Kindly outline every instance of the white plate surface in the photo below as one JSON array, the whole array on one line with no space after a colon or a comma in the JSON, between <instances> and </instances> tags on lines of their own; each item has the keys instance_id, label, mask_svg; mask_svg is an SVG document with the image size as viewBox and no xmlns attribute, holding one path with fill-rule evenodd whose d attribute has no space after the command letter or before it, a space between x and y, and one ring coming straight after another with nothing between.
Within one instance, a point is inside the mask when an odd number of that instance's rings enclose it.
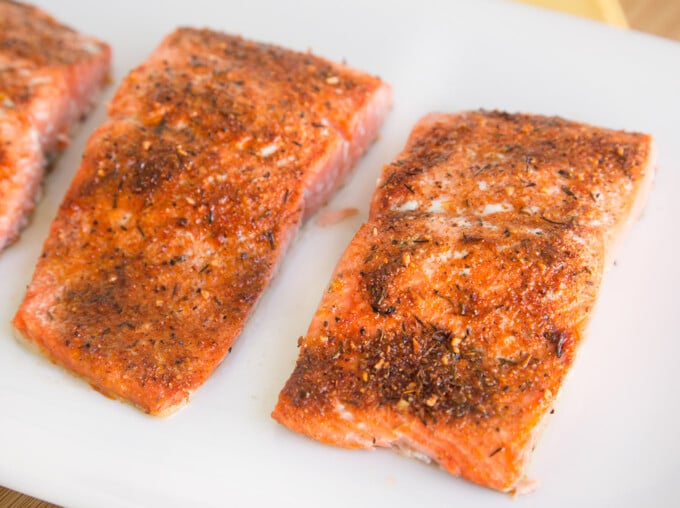
<instances>
[{"instance_id":1,"label":"white plate surface","mask_svg":"<svg viewBox=\"0 0 680 508\"><path fill-rule=\"evenodd\" d=\"M232 2L197 0L153 1L113 1L45 0L38 3L70 25L111 42L114 52L114 84L105 95L108 100L125 73L145 59L164 35L179 25L207 26L336 59L383 77L395 87L395 104L378 141L361 162L348 185L335 196L328 207L358 206L362 214L327 228L307 223L230 355L182 411L167 419L153 419L126 405L105 398L58 367L25 350L15 340L9 323L21 300L51 220L79 162L85 140L104 117L104 102L83 126L47 180L45 196L21 240L0 256L0 484L71 507L176 506L514 506L675 506L680 464L680 241L680 44L511 3L488 1L389 1L369 3L361 0L286 2L259 0ZM386 451L348 451L322 445L292 433L269 418L279 391L295 365L297 336L304 334L335 263L363 219L379 169L399 151L416 119L431 110L452 111L482 107L556 115L605 126L649 132L657 139L660 166L648 207L625 241L602 287L598 308L554 416L538 446L529 473L542 482L536 493L516 499L468 484L437 469Z\"/></svg>"}]
</instances>

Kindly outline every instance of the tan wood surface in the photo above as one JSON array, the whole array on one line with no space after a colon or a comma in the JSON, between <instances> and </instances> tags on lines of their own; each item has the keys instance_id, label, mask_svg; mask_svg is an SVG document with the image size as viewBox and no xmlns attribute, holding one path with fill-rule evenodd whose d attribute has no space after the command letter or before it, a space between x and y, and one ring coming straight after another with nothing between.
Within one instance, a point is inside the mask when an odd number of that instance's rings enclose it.
<instances>
[{"instance_id":1,"label":"tan wood surface","mask_svg":"<svg viewBox=\"0 0 680 508\"><path fill-rule=\"evenodd\" d=\"M620 0L621 5L628 20L629 26L634 29L664 37L680 41L680 0Z\"/></svg>"},{"instance_id":2,"label":"tan wood surface","mask_svg":"<svg viewBox=\"0 0 680 508\"><path fill-rule=\"evenodd\" d=\"M633 29L680 41L680 0L619 0L629 25ZM55 505L38 500L0 486L0 508L54 508Z\"/></svg>"}]
</instances>

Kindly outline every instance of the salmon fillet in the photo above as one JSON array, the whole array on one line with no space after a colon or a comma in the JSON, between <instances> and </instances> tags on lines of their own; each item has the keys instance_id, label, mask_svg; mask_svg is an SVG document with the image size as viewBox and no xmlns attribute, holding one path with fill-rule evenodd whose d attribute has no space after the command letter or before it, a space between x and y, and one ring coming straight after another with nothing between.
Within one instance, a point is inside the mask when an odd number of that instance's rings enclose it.
<instances>
[{"instance_id":1,"label":"salmon fillet","mask_svg":"<svg viewBox=\"0 0 680 508\"><path fill-rule=\"evenodd\" d=\"M68 144L68 135L74 126L91 107L95 96L106 80L110 64L110 49L105 43L79 33L63 25L38 8L6 0L0 0L0 251L16 240L34 206L47 163L54 154Z\"/></svg>"},{"instance_id":2,"label":"salmon fillet","mask_svg":"<svg viewBox=\"0 0 680 508\"><path fill-rule=\"evenodd\" d=\"M549 117L479 111L456 114L432 114L418 122L401 154L385 167L373 197L369 220L358 232L338 264L305 337L300 338L297 366L281 392L272 417L291 429L325 443L351 448L393 447L427 461L433 461L452 474L500 491L522 491L526 466L545 415L550 412L575 355L595 303L603 271L622 229L641 209L653 175L651 138L646 135L608 130Z\"/></svg>"},{"instance_id":3,"label":"salmon fillet","mask_svg":"<svg viewBox=\"0 0 680 508\"><path fill-rule=\"evenodd\" d=\"M89 138L80 167L59 210L14 325L30 341L40 346L50 358L81 376L106 395L127 400L149 414L164 414L185 402L192 391L204 382L225 356L270 279L301 222L327 200L374 138L391 104L391 89L380 79L321 58L212 31L182 28L167 36L146 62L126 76L109 107L110 119Z\"/></svg>"}]
</instances>

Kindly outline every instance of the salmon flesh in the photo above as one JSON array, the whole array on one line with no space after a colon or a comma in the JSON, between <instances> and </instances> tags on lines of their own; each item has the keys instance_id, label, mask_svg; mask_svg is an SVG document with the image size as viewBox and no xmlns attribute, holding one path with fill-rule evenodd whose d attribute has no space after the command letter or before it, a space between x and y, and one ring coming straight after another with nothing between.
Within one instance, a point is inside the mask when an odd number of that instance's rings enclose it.
<instances>
[{"instance_id":1,"label":"salmon flesh","mask_svg":"<svg viewBox=\"0 0 680 508\"><path fill-rule=\"evenodd\" d=\"M59 22L38 8L6 0L0 0L0 251L14 242L25 225L38 197L42 179L49 162L57 152L67 146L70 133L92 106L95 98L107 79L110 65L110 48L106 43L79 33Z\"/></svg>"},{"instance_id":2,"label":"salmon flesh","mask_svg":"<svg viewBox=\"0 0 680 508\"><path fill-rule=\"evenodd\" d=\"M273 275L282 256L301 223L329 198L373 140L391 105L391 88L378 78L319 57L208 30L181 28L167 36L146 62L127 75L109 107L109 119L89 138L81 165L57 214L24 301L13 322L17 329L56 362L83 377L104 394L128 401L150 414L164 414L184 403L222 361Z\"/></svg>"},{"instance_id":3,"label":"salmon flesh","mask_svg":"<svg viewBox=\"0 0 680 508\"><path fill-rule=\"evenodd\" d=\"M427 461L433 461L452 474L493 489L515 492L525 489L525 470L544 418L551 411L590 318L605 267L625 228L640 212L653 176L653 146L648 135L609 130L550 117L480 111L428 115L415 126L404 150L384 169L373 198L368 222L357 233L338 264L305 337L300 338L298 363L280 395L272 417L291 429L325 443L351 448L393 447Z\"/></svg>"}]
</instances>

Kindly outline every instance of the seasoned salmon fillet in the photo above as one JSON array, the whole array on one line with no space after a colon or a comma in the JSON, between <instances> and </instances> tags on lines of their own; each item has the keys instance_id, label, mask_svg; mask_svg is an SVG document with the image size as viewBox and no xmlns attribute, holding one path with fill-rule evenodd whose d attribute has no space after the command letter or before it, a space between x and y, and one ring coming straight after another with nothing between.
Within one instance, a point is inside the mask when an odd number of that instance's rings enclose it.
<instances>
[{"instance_id":1,"label":"seasoned salmon fillet","mask_svg":"<svg viewBox=\"0 0 680 508\"><path fill-rule=\"evenodd\" d=\"M544 418L550 412L574 358L595 303L604 268L625 225L640 212L653 175L652 141L647 135L607 130L551 117L479 111L456 114L432 114L418 122L401 154L384 168L373 199L368 222L359 230L338 264L305 337L300 338L298 363L280 395L272 417L291 429L325 443L351 448L393 447L427 461L433 461L451 473L494 489L514 492L524 488L524 472Z\"/></svg>"},{"instance_id":2,"label":"seasoned salmon fillet","mask_svg":"<svg viewBox=\"0 0 680 508\"><path fill-rule=\"evenodd\" d=\"M14 325L30 341L40 346L50 358L81 376L106 395L126 400L151 414L163 414L182 404L224 358L270 279L301 222L325 202L374 139L391 103L391 88L380 79L318 57L207 30L182 28L167 36L151 56L125 78L109 107L110 119L89 138L80 167L59 210Z\"/></svg>"},{"instance_id":3,"label":"seasoned salmon fillet","mask_svg":"<svg viewBox=\"0 0 680 508\"><path fill-rule=\"evenodd\" d=\"M68 135L75 125L91 107L95 96L106 80L110 64L110 50L107 44L70 29L35 7L6 0L0 0L0 251L16 239L34 206L47 163L56 152L68 144Z\"/></svg>"}]
</instances>

